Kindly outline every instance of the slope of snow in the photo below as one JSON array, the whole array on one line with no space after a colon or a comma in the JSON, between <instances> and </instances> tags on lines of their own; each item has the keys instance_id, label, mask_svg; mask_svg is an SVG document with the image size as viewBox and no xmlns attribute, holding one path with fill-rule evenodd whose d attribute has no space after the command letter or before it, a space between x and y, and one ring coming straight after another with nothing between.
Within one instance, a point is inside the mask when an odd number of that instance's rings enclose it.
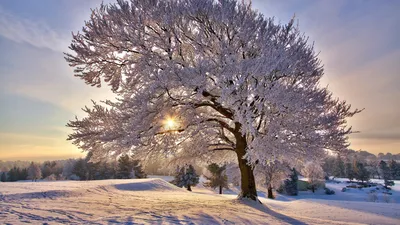
<instances>
[{"instance_id":1,"label":"slope of snow","mask_svg":"<svg viewBox=\"0 0 400 225\"><path fill-rule=\"evenodd\" d=\"M194 193L178 188L159 178L149 178L151 179L123 180L78 181L32 182L0 183L0 224L19 224L23 223L40 224L178 224L361 224L400 224L399 204L356 202L333 201L305 199L287 201L271 200L260 198L264 205L257 204L250 201L237 201L233 190L231 194L219 195L205 188L193 188Z\"/></svg>"}]
</instances>

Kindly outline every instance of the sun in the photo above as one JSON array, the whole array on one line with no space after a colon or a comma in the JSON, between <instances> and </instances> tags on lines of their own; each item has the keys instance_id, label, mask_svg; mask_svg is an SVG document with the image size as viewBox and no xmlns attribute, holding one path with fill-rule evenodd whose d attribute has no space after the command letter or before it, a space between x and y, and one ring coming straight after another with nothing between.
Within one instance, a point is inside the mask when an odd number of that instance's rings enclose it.
<instances>
[{"instance_id":1,"label":"sun","mask_svg":"<svg viewBox=\"0 0 400 225\"><path fill-rule=\"evenodd\" d=\"M173 117L167 117L164 121L164 125L166 129L174 129L176 128L178 123L177 122L175 118Z\"/></svg>"}]
</instances>

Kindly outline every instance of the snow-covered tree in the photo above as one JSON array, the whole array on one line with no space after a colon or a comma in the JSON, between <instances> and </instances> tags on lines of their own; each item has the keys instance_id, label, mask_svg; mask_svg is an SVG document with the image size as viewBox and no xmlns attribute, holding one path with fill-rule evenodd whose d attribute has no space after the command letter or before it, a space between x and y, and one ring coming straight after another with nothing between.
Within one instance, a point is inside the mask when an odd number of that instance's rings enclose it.
<instances>
[{"instance_id":1,"label":"snow-covered tree","mask_svg":"<svg viewBox=\"0 0 400 225\"><path fill-rule=\"evenodd\" d=\"M28 178L31 179L31 180L36 182L38 178L39 179L43 177L42 176L41 169L39 165L32 162L28 169Z\"/></svg>"},{"instance_id":2,"label":"snow-covered tree","mask_svg":"<svg viewBox=\"0 0 400 225\"><path fill-rule=\"evenodd\" d=\"M69 159L65 161L63 167L62 172L62 176L66 179L70 179L71 175L73 175L73 169L76 162L77 161L73 159Z\"/></svg>"},{"instance_id":3,"label":"snow-covered tree","mask_svg":"<svg viewBox=\"0 0 400 225\"><path fill-rule=\"evenodd\" d=\"M267 165L263 165L261 164L256 166L255 173L257 180L264 185L266 185L268 189L268 193L267 197L272 199L274 198L273 193L273 189L279 188L281 184L282 186L282 181L289 175L290 169L288 164L277 161L273 162L272 162Z\"/></svg>"},{"instance_id":4,"label":"snow-covered tree","mask_svg":"<svg viewBox=\"0 0 400 225\"><path fill-rule=\"evenodd\" d=\"M268 18L252 9L250 5L232 0L168 0L121 0L115 4L103 5L93 10L90 20L86 22L82 32L74 34L69 53L65 57L70 66L75 67L75 75L91 85L100 87L104 83L109 84L113 92L118 96L117 100L105 102L106 106L94 102L92 108L84 107L87 117L68 122L68 126L75 130L68 138L80 148L100 158L130 152L137 157L158 153L171 157L197 158L205 160L224 157L227 151L236 156L241 176L241 197L256 200L257 196L253 167L256 163L267 164L283 157L292 159L301 160L311 157L318 158L324 153L323 148L338 151L348 148L347 135L353 132L347 127L346 120L360 110L353 111L347 103L334 98L327 88L318 85L323 73L323 68L313 48L295 25L293 18L287 25L275 24L273 18Z\"/></svg>"},{"instance_id":5,"label":"snow-covered tree","mask_svg":"<svg viewBox=\"0 0 400 225\"><path fill-rule=\"evenodd\" d=\"M188 191L192 191L191 188L192 186L196 186L199 182L199 175L197 175L195 170L193 166L191 165L187 165L189 166L177 167L177 168L175 176L173 181L171 182L174 184L179 187L185 187Z\"/></svg>"},{"instance_id":6,"label":"snow-covered tree","mask_svg":"<svg viewBox=\"0 0 400 225\"><path fill-rule=\"evenodd\" d=\"M228 178L225 172L226 172L226 165L222 166L217 165L219 164L213 163L207 166L208 173L204 174L203 175L209 180L205 185L214 189L217 188L219 188L219 194L222 194L223 188L228 188Z\"/></svg>"},{"instance_id":7,"label":"snow-covered tree","mask_svg":"<svg viewBox=\"0 0 400 225\"><path fill-rule=\"evenodd\" d=\"M324 178L324 173L322 168L319 163L309 161L311 162L307 162L302 170L302 174L309 179L308 180L308 181L310 185L312 192L315 192L316 187L321 183L323 178Z\"/></svg>"}]
</instances>

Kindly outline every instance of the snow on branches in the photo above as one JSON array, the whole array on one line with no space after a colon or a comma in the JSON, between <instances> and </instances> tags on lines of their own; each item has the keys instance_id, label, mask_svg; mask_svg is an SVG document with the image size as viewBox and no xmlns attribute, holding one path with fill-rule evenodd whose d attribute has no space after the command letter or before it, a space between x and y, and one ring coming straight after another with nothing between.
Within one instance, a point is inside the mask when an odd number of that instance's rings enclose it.
<instances>
[{"instance_id":1,"label":"snow on branches","mask_svg":"<svg viewBox=\"0 0 400 225\"><path fill-rule=\"evenodd\" d=\"M93 109L85 108L87 117L67 123L75 130L68 138L83 150L94 152L99 156L127 152L146 155L156 152L170 156L177 154L187 157L199 157L214 158L224 151L230 151L246 164L268 163L285 158L298 159L318 158L327 149L339 151L348 148L347 137L353 131L346 125L346 119L361 111L351 109L346 102L335 99L326 87L320 87L319 82L323 74L323 68L307 37L302 35L292 20L286 25L276 24L272 18L268 18L257 12L248 5L231 0L129 0L119 0L116 4L102 5L93 11L81 32L74 34L70 53L65 53L65 59L75 70L75 75L91 85L100 86L104 83L108 84L118 97L115 101L106 101L104 106L94 103ZM172 116L180 123L174 125L174 129L167 129L162 121Z\"/></svg>"}]
</instances>

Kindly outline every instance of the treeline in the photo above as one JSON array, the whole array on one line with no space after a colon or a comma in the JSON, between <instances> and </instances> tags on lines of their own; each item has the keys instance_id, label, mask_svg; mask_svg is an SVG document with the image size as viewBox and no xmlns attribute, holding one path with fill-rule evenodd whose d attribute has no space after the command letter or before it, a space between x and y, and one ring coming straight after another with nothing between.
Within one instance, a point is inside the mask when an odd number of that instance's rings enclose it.
<instances>
[{"instance_id":1,"label":"treeline","mask_svg":"<svg viewBox=\"0 0 400 225\"><path fill-rule=\"evenodd\" d=\"M21 163L20 161L20 166L15 165L8 170L2 169L0 177L0 181L5 182L12 182L20 180L29 180L36 181L40 179L49 180L91 180L114 179L147 178L140 161L134 159L128 155L123 155L117 160L93 162L90 161L91 156L89 153L86 158L51 161L45 161L43 164L31 162L27 168L27 162Z\"/></svg>"},{"instance_id":2,"label":"treeline","mask_svg":"<svg viewBox=\"0 0 400 225\"><path fill-rule=\"evenodd\" d=\"M347 178L350 180L354 179L363 182L367 181L372 178L381 179L388 178L392 180L400 180L400 163L395 160L380 160L377 158L360 157L360 156L354 155L351 157L346 157L338 155L336 156L330 156L326 157L322 166L325 173L327 177L334 177Z\"/></svg>"}]
</instances>

